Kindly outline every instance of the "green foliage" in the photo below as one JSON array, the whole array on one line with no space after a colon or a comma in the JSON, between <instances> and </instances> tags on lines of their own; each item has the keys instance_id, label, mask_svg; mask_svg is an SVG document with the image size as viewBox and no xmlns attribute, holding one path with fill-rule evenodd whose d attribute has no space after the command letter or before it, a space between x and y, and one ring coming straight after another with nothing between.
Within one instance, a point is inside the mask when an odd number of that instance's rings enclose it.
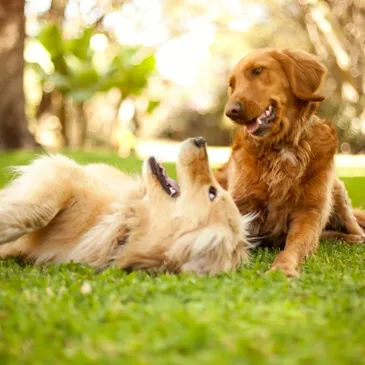
<instances>
[{"instance_id":1,"label":"green foliage","mask_svg":"<svg viewBox=\"0 0 365 365\"><path fill-rule=\"evenodd\" d=\"M114 87L116 87L122 91L123 95L138 95L143 88L147 85L147 76L151 74L155 67L155 58L151 55L139 61L137 59L138 50L135 48L131 48L122 52L121 52L114 57L111 63L110 71L105 76L103 85L103 89L108 89Z\"/></svg>"},{"instance_id":2,"label":"green foliage","mask_svg":"<svg viewBox=\"0 0 365 365\"><path fill-rule=\"evenodd\" d=\"M277 251L258 248L254 253L250 264L237 272L211 277L188 275L153 274L142 272L127 273L113 267L99 273L86 266L73 264L36 267L11 260L0 261L0 363L45 363L160 364L314 364L326 365L361 364L365 356L365 328L362 324L365 313L365 245L349 246L341 243L323 242L317 254L304 265L300 279L288 281L279 273L266 273ZM131 172L140 171L141 161L134 158L122 159L112 154L96 153L71 153L72 157L83 163L103 161ZM23 152L0 155L0 167L28 162L34 155ZM365 178L347 179L351 197L357 194ZM169 173L173 172L173 165L168 165ZM365 200L363 192L362 198L361 205Z\"/></svg>"},{"instance_id":3,"label":"green foliage","mask_svg":"<svg viewBox=\"0 0 365 365\"><path fill-rule=\"evenodd\" d=\"M150 100L146 111L150 114L159 106L160 102L156 100Z\"/></svg>"},{"instance_id":4,"label":"green foliage","mask_svg":"<svg viewBox=\"0 0 365 365\"><path fill-rule=\"evenodd\" d=\"M134 47L123 47L119 45L115 46L109 62L105 67L105 71L101 72L96 66L94 60L95 52L90 46L90 40L95 32L93 28L85 28L78 37L71 39L65 39L59 27L55 24L50 24L43 27L36 38L42 45L48 53L52 62L54 70L49 74L38 64L31 64L35 71L40 75L43 82L47 82L54 86L55 89L68 96L76 103L82 103L89 99L97 92L104 92L117 87L121 92L123 98L132 95L138 95L147 86L147 82L149 77L155 69L155 57L150 54L141 58L139 49Z\"/></svg>"}]
</instances>

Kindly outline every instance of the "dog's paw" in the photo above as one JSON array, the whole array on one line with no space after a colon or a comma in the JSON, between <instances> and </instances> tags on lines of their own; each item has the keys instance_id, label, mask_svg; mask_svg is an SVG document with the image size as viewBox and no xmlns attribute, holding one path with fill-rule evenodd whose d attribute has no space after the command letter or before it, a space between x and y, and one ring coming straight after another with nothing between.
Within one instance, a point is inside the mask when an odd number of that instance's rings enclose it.
<instances>
[{"instance_id":1,"label":"dog's paw","mask_svg":"<svg viewBox=\"0 0 365 365\"><path fill-rule=\"evenodd\" d=\"M365 235L361 234L347 234L345 239L347 243L354 244L361 243L365 243Z\"/></svg>"},{"instance_id":2,"label":"dog's paw","mask_svg":"<svg viewBox=\"0 0 365 365\"><path fill-rule=\"evenodd\" d=\"M24 232L17 227L11 226L7 226L3 224L2 225L0 221L0 244L3 244L8 242L13 241L20 237L20 236L24 234Z\"/></svg>"},{"instance_id":3,"label":"dog's paw","mask_svg":"<svg viewBox=\"0 0 365 365\"><path fill-rule=\"evenodd\" d=\"M270 271L279 270L288 278L298 278L299 276L298 264L297 263L294 259L289 256L285 254L282 253L277 256L272 265Z\"/></svg>"},{"instance_id":4,"label":"dog's paw","mask_svg":"<svg viewBox=\"0 0 365 365\"><path fill-rule=\"evenodd\" d=\"M10 219L8 213L6 211L0 210L0 244L3 244L12 241L16 240L18 238L22 235L23 235L26 229L27 228L23 227L14 221L15 220L11 218Z\"/></svg>"}]
</instances>

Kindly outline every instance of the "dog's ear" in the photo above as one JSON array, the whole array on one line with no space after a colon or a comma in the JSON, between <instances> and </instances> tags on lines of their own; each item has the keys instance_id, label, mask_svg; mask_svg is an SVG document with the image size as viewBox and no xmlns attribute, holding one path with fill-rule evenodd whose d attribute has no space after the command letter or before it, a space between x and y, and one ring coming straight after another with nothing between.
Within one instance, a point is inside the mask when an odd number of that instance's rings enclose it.
<instances>
[{"instance_id":1,"label":"dog's ear","mask_svg":"<svg viewBox=\"0 0 365 365\"><path fill-rule=\"evenodd\" d=\"M320 95L319 92L327 74L327 70L325 66L318 61L316 57L303 51L296 51L286 50L280 51L274 50L272 56L280 62L287 76L293 94L300 100L318 102L324 100L324 96Z\"/></svg>"},{"instance_id":2,"label":"dog's ear","mask_svg":"<svg viewBox=\"0 0 365 365\"><path fill-rule=\"evenodd\" d=\"M209 227L184 235L172 245L167 255L169 261L182 272L193 272L199 274L214 274L234 269L239 266L242 262L246 261L248 257L246 249L231 232L223 228L215 227Z\"/></svg>"}]
</instances>

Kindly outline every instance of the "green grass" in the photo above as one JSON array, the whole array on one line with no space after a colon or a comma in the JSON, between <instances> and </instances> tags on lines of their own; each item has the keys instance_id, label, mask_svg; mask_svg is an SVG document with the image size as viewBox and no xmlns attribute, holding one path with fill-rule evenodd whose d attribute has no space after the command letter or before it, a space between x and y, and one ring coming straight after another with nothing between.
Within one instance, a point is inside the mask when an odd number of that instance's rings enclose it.
<instances>
[{"instance_id":1,"label":"green grass","mask_svg":"<svg viewBox=\"0 0 365 365\"><path fill-rule=\"evenodd\" d=\"M0 364L13 363L49 363L162 364L322 364L365 364L365 245L351 246L338 243L324 242L315 256L308 260L299 279L290 281L283 278L280 273L266 273L276 253L272 250L260 249L253 254L251 264L239 271L210 278L191 275L156 275L140 272L126 273L118 269L111 268L97 274L90 267L72 264L37 267L21 264L13 260L0 261ZM80 162L104 161L132 172L139 170L140 162L132 158L125 160L107 153L71 154ZM346 178L345 182L356 205L361 206L365 202L364 177ZM28 162L32 156L26 152L0 155L0 167ZM0 174L2 185L8 179L8 175Z\"/></svg>"}]
</instances>

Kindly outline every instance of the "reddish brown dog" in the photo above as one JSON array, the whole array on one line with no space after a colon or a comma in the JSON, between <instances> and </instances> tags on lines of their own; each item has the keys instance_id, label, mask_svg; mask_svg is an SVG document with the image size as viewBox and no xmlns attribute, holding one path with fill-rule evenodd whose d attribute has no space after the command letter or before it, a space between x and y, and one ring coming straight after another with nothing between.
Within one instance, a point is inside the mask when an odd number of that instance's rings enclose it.
<instances>
[{"instance_id":1,"label":"reddish brown dog","mask_svg":"<svg viewBox=\"0 0 365 365\"><path fill-rule=\"evenodd\" d=\"M262 236L271 245L286 245L273 262L272 269L279 269L288 277L298 276L300 265L308 255L314 252L318 246L320 237L342 239L352 243L364 242L364 232L358 223L365 227L365 213L356 212L357 221L354 215L343 183L335 177L334 155L337 149L337 138L335 129L329 121L320 118L315 114L320 102L325 98L319 93L326 74L326 68L313 56L305 52L273 49L260 49L243 58L234 68L229 79L229 97L226 107L226 115L241 126L235 136L229 161L217 173L217 179L232 195L241 213L257 212L257 217L252 228L252 235Z\"/></svg>"}]
</instances>

